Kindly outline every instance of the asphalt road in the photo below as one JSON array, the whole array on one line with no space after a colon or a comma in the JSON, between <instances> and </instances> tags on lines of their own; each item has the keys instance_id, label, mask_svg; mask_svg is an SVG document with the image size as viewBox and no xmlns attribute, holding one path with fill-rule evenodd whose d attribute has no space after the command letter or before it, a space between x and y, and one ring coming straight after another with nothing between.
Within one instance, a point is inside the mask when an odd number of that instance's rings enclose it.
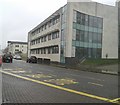
<instances>
[{"instance_id":1,"label":"asphalt road","mask_svg":"<svg viewBox=\"0 0 120 105\"><path fill-rule=\"evenodd\" d=\"M118 100L120 99L118 95L118 76L116 75L103 74L90 72L87 72L69 69L54 67L45 65L35 64L30 64L23 61L15 60L12 64L8 63L4 63L1 70L0 71L3 75L2 76L2 93L3 103L115 103L119 104Z\"/></svg>"}]
</instances>

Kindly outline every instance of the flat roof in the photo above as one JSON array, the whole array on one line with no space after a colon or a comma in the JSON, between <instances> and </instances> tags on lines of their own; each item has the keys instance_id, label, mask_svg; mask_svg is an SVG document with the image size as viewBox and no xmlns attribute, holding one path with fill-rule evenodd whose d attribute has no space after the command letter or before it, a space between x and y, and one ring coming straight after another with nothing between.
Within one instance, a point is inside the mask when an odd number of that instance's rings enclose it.
<instances>
[{"instance_id":1,"label":"flat roof","mask_svg":"<svg viewBox=\"0 0 120 105\"><path fill-rule=\"evenodd\" d=\"M6 43L16 44L14 43L19 44L29 44L27 42L23 42L17 41L9 41Z\"/></svg>"}]
</instances>

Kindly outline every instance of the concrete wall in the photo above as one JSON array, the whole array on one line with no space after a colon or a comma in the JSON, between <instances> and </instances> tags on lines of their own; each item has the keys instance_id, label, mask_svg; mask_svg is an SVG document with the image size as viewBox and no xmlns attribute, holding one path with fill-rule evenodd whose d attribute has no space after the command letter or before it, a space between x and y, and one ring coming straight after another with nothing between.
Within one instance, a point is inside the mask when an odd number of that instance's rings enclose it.
<instances>
[{"instance_id":1,"label":"concrete wall","mask_svg":"<svg viewBox=\"0 0 120 105\"><path fill-rule=\"evenodd\" d=\"M118 58L118 14L117 7L113 6L104 5L99 3L93 2L68 2L67 5L69 11L68 12L68 19L67 23L68 23L67 27L68 31L67 32L67 36L68 36L66 40L67 40L66 56L69 57L73 57L71 56L75 54L72 54L72 34L73 32L72 33L73 27L73 10L76 10L83 13L95 16L102 17L103 19L103 32L102 49L102 58L105 58L106 53L108 54L108 58L114 58L114 59Z\"/></svg>"}]
</instances>

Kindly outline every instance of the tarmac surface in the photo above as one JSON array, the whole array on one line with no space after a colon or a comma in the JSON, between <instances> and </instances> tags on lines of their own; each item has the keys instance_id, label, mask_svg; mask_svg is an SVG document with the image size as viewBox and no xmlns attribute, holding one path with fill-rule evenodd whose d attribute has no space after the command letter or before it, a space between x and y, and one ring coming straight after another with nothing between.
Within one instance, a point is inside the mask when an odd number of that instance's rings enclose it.
<instances>
[{"instance_id":1,"label":"tarmac surface","mask_svg":"<svg viewBox=\"0 0 120 105\"><path fill-rule=\"evenodd\" d=\"M80 71L76 70L68 69L37 64L30 64L23 61L19 61L15 60L14 61L11 65L11 63L4 63L1 71L3 73L2 78L2 98L3 103L113 103L111 104L116 103L118 104L120 99L118 93L119 84L118 83L118 76L116 75L103 74L97 73Z\"/></svg>"}]
</instances>

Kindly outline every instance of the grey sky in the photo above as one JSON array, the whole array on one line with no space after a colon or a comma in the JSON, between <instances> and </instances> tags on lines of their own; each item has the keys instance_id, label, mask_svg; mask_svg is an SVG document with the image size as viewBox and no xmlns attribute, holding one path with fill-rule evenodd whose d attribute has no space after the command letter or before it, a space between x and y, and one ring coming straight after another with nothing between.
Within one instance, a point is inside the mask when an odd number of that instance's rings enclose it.
<instances>
[{"instance_id":1,"label":"grey sky","mask_svg":"<svg viewBox=\"0 0 120 105\"><path fill-rule=\"evenodd\" d=\"M29 31L37 25L54 12L61 7L67 3L67 0L0 0L0 45L2 45L2 48L5 48L7 44L6 42L9 40L14 41L27 41L27 35ZM95 1L107 4L114 5L114 4L116 0L92 0Z\"/></svg>"}]
</instances>

